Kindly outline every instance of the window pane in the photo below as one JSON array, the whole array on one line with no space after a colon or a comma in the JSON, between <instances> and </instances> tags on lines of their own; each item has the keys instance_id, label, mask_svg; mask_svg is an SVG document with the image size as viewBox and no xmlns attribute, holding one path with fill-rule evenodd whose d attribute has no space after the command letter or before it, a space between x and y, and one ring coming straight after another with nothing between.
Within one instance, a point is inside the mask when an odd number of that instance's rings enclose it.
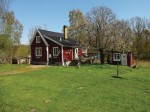
<instances>
[{"instance_id":1,"label":"window pane","mask_svg":"<svg viewBox=\"0 0 150 112\"><path fill-rule=\"evenodd\" d=\"M41 41L40 36L36 36L36 43L40 43Z\"/></svg>"},{"instance_id":2,"label":"window pane","mask_svg":"<svg viewBox=\"0 0 150 112\"><path fill-rule=\"evenodd\" d=\"M120 61L120 53L114 53L114 61Z\"/></svg>"},{"instance_id":3,"label":"window pane","mask_svg":"<svg viewBox=\"0 0 150 112\"><path fill-rule=\"evenodd\" d=\"M58 55L58 47L54 47L53 50L53 55L56 56Z\"/></svg>"},{"instance_id":4,"label":"window pane","mask_svg":"<svg viewBox=\"0 0 150 112\"><path fill-rule=\"evenodd\" d=\"M42 56L42 48L36 48L35 51L36 56Z\"/></svg>"}]
</instances>

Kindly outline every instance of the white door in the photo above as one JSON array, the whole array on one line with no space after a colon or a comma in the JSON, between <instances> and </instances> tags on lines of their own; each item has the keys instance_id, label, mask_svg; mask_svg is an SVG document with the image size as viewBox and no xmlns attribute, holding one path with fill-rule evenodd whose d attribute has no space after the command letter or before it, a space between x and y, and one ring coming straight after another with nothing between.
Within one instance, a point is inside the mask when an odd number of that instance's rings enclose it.
<instances>
[{"instance_id":1,"label":"white door","mask_svg":"<svg viewBox=\"0 0 150 112\"><path fill-rule=\"evenodd\" d=\"M78 59L78 48L75 48L74 55L75 53L75 59Z\"/></svg>"},{"instance_id":2,"label":"white door","mask_svg":"<svg viewBox=\"0 0 150 112\"><path fill-rule=\"evenodd\" d=\"M123 65L127 66L127 54L121 54L121 65Z\"/></svg>"}]
</instances>

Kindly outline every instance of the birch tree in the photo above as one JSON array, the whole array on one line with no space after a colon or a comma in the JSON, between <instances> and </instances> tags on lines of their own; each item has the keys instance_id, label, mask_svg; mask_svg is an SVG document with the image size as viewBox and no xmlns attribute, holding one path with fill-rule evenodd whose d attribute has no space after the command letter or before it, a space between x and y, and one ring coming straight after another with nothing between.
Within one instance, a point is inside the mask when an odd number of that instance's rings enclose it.
<instances>
[{"instance_id":1,"label":"birch tree","mask_svg":"<svg viewBox=\"0 0 150 112\"><path fill-rule=\"evenodd\" d=\"M86 29L86 23L85 18L83 14L80 10L71 10L69 13L69 20L70 24L69 29L69 37L75 40L80 44L78 45L85 45L86 43L86 32L85 27Z\"/></svg>"}]
</instances>

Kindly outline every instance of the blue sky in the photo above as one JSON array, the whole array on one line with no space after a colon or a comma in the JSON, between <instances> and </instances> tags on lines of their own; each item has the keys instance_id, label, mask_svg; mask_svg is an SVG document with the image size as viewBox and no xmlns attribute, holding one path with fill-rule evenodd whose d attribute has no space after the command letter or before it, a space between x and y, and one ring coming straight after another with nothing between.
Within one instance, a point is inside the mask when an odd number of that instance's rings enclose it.
<instances>
[{"instance_id":1,"label":"blue sky","mask_svg":"<svg viewBox=\"0 0 150 112\"><path fill-rule=\"evenodd\" d=\"M24 28L21 41L22 44L28 44L28 39L29 29L30 29L35 26L45 26L46 24L47 30L58 32L61 32L62 30L63 25L69 25L69 11L73 9L79 9L85 14L94 7L101 6L105 6L111 9L117 16L117 18L122 19L129 19L136 16L143 17L150 19L150 0L14 0L10 7L10 10L14 11L15 15L16 18L23 24Z\"/></svg>"}]
</instances>

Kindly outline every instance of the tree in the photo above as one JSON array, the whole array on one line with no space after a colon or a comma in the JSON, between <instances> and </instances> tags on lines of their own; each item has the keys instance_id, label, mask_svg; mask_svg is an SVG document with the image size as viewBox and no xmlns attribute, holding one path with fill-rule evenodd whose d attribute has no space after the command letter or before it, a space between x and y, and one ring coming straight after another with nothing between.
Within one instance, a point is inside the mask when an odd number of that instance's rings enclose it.
<instances>
[{"instance_id":1,"label":"tree","mask_svg":"<svg viewBox=\"0 0 150 112\"><path fill-rule=\"evenodd\" d=\"M34 27L29 29L28 40L29 44L28 46L28 50L29 54L31 51L30 46L32 41L34 37L35 32L37 28L42 28L40 27L35 27L37 26Z\"/></svg>"},{"instance_id":2,"label":"tree","mask_svg":"<svg viewBox=\"0 0 150 112\"><path fill-rule=\"evenodd\" d=\"M29 46L31 44L32 40L34 37L33 37L35 33L36 29L40 29L47 30L47 26L45 25L43 26L35 26L29 29L28 39L29 43Z\"/></svg>"},{"instance_id":3,"label":"tree","mask_svg":"<svg viewBox=\"0 0 150 112\"><path fill-rule=\"evenodd\" d=\"M7 12L3 15L2 19L4 24L4 33L9 35L11 38L14 45L16 45L20 44L21 35L23 30L23 25L18 21L20 20L15 19L15 16L13 12L11 11L12 12Z\"/></svg>"},{"instance_id":4,"label":"tree","mask_svg":"<svg viewBox=\"0 0 150 112\"><path fill-rule=\"evenodd\" d=\"M128 51L132 49L130 48L132 44L132 40L131 36L132 32L130 26L129 21L121 20L117 20L113 25L113 27L111 31L112 31L111 34L112 34L111 36L111 40L109 46L110 44L110 49L114 49L120 51L125 50L123 51L127 50Z\"/></svg>"},{"instance_id":5,"label":"tree","mask_svg":"<svg viewBox=\"0 0 150 112\"><path fill-rule=\"evenodd\" d=\"M20 44L20 41L23 30L23 25L19 22L20 21L16 19L14 14L12 11L10 12L3 13L5 14L2 16L3 28L3 33L8 35L10 37L11 41L12 45L11 43L12 46L11 49L12 47L11 52L11 57L14 57L16 52L18 48L17 46Z\"/></svg>"},{"instance_id":6,"label":"tree","mask_svg":"<svg viewBox=\"0 0 150 112\"><path fill-rule=\"evenodd\" d=\"M32 27L34 28L30 28L29 31L28 37L29 45L31 44L34 34L36 30L36 27Z\"/></svg>"},{"instance_id":7,"label":"tree","mask_svg":"<svg viewBox=\"0 0 150 112\"><path fill-rule=\"evenodd\" d=\"M7 12L9 5L12 0L0 0L0 17L2 17L2 15L6 12Z\"/></svg>"},{"instance_id":8,"label":"tree","mask_svg":"<svg viewBox=\"0 0 150 112\"><path fill-rule=\"evenodd\" d=\"M17 50L15 56L18 57L26 57L30 54L29 49L29 45L19 45L18 47L17 45ZM22 51L23 51L23 52L22 53Z\"/></svg>"},{"instance_id":9,"label":"tree","mask_svg":"<svg viewBox=\"0 0 150 112\"><path fill-rule=\"evenodd\" d=\"M69 13L69 20L70 24L69 29L69 37L70 37L75 40L80 44L78 45L85 45L86 43L86 32L85 27L86 29L86 23L85 18L83 14L80 10L71 10Z\"/></svg>"},{"instance_id":10,"label":"tree","mask_svg":"<svg viewBox=\"0 0 150 112\"><path fill-rule=\"evenodd\" d=\"M144 18L138 17L134 17L132 18L131 19L131 27L133 34L133 46L135 50L135 51L137 54L137 58L140 59L140 55L142 54L143 50L143 43L144 45L143 40L143 36L145 29L146 31L147 25L147 20Z\"/></svg>"},{"instance_id":11,"label":"tree","mask_svg":"<svg viewBox=\"0 0 150 112\"><path fill-rule=\"evenodd\" d=\"M150 59L150 33L149 29L145 29L143 33L143 46L142 44L143 48L142 57L144 59Z\"/></svg>"},{"instance_id":12,"label":"tree","mask_svg":"<svg viewBox=\"0 0 150 112\"><path fill-rule=\"evenodd\" d=\"M11 50L11 40L8 35L4 34L0 34L0 41L1 39L0 44L0 62L4 63L5 62L9 62L10 60L11 52L10 54Z\"/></svg>"},{"instance_id":13,"label":"tree","mask_svg":"<svg viewBox=\"0 0 150 112\"><path fill-rule=\"evenodd\" d=\"M145 48L144 46L145 49L143 50L148 51L150 51L150 46L149 41L150 43L150 31L147 29L145 29L143 33L143 38L144 36L143 40L144 38L144 44Z\"/></svg>"},{"instance_id":14,"label":"tree","mask_svg":"<svg viewBox=\"0 0 150 112\"><path fill-rule=\"evenodd\" d=\"M101 58L100 59L102 65L104 62L104 50L109 48L109 44L111 39L111 34L114 22L116 21L116 16L111 9L110 9L106 7L94 7L93 9L88 12L86 17L88 25L87 29L87 33L89 37L89 41L91 45L92 48L93 46L98 50L99 50Z\"/></svg>"},{"instance_id":15,"label":"tree","mask_svg":"<svg viewBox=\"0 0 150 112\"><path fill-rule=\"evenodd\" d=\"M8 11L8 8L11 1L14 1L12 0L0 0L0 33L2 33L3 29L2 18L3 14Z\"/></svg>"},{"instance_id":16,"label":"tree","mask_svg":"<svg viewBox=\"0 0 150 112\"><path fill-rule=\"evenodd\" d=\"M116 16L111 9L110 9L106 7L95 7L87 13L87 17L86 17L89 24L88 28L88 32L91 37L90 38L93 44L91 44L97 46L95 47L106 48L104 49L108 48L109 45L108 44L110 40L112 27L114 22L116 21Z\"/></svg>"},{"instance_id":17,"label":"tree","mask_svg":"<svg viewBox=\"0 0 150 112\"><path fill-rule=\"evenodd\" d=\"M115 13L110 9L106 7L95 7L92 9L84 16L80 10L71 10L69 14L69 20L70 24L69 29L69 36L74 39L81 45L86 45L92 48L94 48L100 51L102 51L103 54L103 50L110 50L114 49L120 51L133 51L135 55L136 54L138 58L142 57L146 54L149 58L150 52L150 22L145 18L138 17L134 17L129 20L118 20L116 17Z\"/></svg>"}]
</instances>

